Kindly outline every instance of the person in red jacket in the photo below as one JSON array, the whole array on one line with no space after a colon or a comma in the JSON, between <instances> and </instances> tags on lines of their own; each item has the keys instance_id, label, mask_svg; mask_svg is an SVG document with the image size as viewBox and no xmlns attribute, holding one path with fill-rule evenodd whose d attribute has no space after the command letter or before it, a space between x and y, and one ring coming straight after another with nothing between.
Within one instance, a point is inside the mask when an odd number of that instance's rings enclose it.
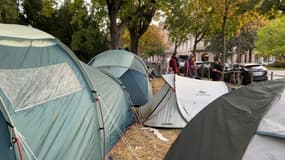
<instances>
[{"instance_id":1,"label":"person in red jacket","mask_svg":"<svg viewBox=\"0 0 285 160\"><path fill-rule=\"evenodd\" d=\"M169 62L169 64L168 73L177 74L179 73L179 67L177 55L177 52L173 53L173 54Z\"/></svg>"},{"instance_id":2,"label":"person in red jacket","mask_svg":"<svg viewBox=\"0 0 285 160\"><path fill-rule=\"evenodd\" d=\"M191 54L187 60L185 62L185 71L184 76L189 77L195 78L196 76L196 70L195 57Z\"/></svg>"}]
</instances>

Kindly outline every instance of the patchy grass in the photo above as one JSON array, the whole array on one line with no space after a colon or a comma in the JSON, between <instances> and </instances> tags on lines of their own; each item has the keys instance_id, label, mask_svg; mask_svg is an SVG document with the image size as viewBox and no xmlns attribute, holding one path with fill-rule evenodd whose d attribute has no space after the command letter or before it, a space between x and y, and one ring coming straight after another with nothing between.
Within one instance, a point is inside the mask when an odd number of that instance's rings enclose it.
<instances>
[{"instance_id":1,"label":"patchy grass","mask_svg":"<svg viewBox=\"0 0 285 160\"><path fill-rule=\"evenodd\" d=\"M267 66L265 67L269 70L284 70L285 72L285 67L271 67Z\"/></svg>"}]
</instances>

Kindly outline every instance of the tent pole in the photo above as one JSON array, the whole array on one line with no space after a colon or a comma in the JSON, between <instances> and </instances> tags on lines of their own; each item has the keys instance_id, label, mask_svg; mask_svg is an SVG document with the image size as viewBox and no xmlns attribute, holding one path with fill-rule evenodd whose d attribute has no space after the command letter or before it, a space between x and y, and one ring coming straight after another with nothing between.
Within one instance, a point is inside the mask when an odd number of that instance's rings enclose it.
<instances>
[{"instance_id":1,"label":"tent pole","mask_svg":"<svg viewBox=\"0 0 285 160\"><path fill-rule=\"evenodd\" d=\"M140 118L139 117L136 107L131 107L132 112L134 113L136 118L137 122L139 122L139 123L142 127L143 124Z\"/></svg>"}]
</instances>

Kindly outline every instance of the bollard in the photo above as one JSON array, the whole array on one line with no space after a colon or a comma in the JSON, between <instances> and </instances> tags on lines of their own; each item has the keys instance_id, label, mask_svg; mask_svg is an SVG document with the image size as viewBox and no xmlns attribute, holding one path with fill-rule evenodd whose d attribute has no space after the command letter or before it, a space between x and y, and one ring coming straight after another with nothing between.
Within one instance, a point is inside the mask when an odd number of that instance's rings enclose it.
<instances>
[{"instance_id":1,"label":"bollard","mask_svg":"<svg viewBox=\"0 0 285 160\"><path fill-rule=\"evenodd\" d=\"M208 69L208 79L210 79L210 66Z\"/></svg>"},{"instance_id":2,"label":"bollard","mask_svg":"<svg viewBox=\"0 0 285 160\"><path fill-rule=\"evenodd\" d=\"M273 72L271 72L271 80L273 80Z\"/></svg>"},{"instance_id":3,"label":"bollard","mask_svg":"<svg viewBox=\"0 0 285 160\"><path fill-rule=\"evenodd\" d=\"M204 67L202 65L201 72L201 78L203 78L204 74Z\"/></svg>"},{"instance_id":4,"label":"bollard","mask_svg":"<svg viewBox=\"0 0 285 160\"><path fill-rule=\"evenodd\" d=\"M243 84L241 82L240 71L237 71L236 78L237 84L239 85Z\"/></svg>"}]
</instances>

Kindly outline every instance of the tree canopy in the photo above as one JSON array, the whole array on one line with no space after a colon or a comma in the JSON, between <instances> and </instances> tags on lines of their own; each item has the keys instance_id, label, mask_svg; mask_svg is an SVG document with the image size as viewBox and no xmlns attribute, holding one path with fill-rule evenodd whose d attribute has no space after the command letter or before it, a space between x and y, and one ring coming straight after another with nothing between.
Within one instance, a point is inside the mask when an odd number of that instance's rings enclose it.
<instances>
[{"instance_id":1,"label":"tree canopy","mask_svg":"<svg viewBox=\"0 0 285 160\"><path fill-rule=\"evenodd\" d=\"M239 51L251 50L255 47L254 42L256 39L256 32L260 27L264 25L261 14L271 20L284 14L285 2L276 0L190 0L167 0L163 1L153 0L92 0L90 1L80 0L0 0L0 23L16 23L28 25L38 28L55 36L72 49L81 60L87 61L97 54L107 49L116 49L124 46L120 46L121 36L127 28L130 34L130 39L128 47L135 53L143 52L147 55L152 55L152 53L159 53L164 50L162 45L161 50L151 49L154 42L142 35L147 35L151 30L155 30L153 26L149 27L153 18L165 17L164 28L169 34L169 38L175 46L175 51L177 47L191 38L195 39L192 52L195 53L196 44L202 40L213 41L211 43L221 47L211 48L218 53L224 53L231 49L234 45L239 46ZM277 48L270 50L260 49L260 54L276 54L282 49ZM261 30L258 37L259 42L263 38L271 38L263 35L263 31ZM275 44L281 46L282 38ZM151 36L155 37L155 31Z\"/></svg>"},{"instance_id":2,"label":"tree canopy","mask_svg":"<svg viewBox=\"0 0 285 160\"><path fill-rule=\"evenodd\" d=\"M51 34L59 39L75 52L76 55L83 61L87 62L97 54L103 51L108 49L109 43L107 36L108 33L104 31L103 27L101 24L101 18L104 19L103 15L105 16L104 12L96 7L99 5L89 5L83 0L66 0L60 3L56 0L24 0L19 4L18 8L22 8L22 11L18 11L19 17L17 23L33 26Z\"/></svg>"},{"instance_id":3,"label":"tree canopy","mask_svg":"<svg viewBox=\"0 0 285 160\"><path fill-rule=\"evenodd\" d=\"M285 56L285 16L280 17L272 21L267 25L260 29L257 34L258 38L256 42L256 46L258 51L258 54L267 56L271 55L280 56Z\"/></svg>"},{"instance_id":4,"label":"tree canopy","mask_svg":"<svg viewBox=\"0 0 285 160\"><path fill-rule=\"evenodd\" d=\"M142 36L139 41L139 49L138 47L139 54L140 56L145 57L163 54L168 47L168 43L166 38L163 32L163 28L160 27L155 25L150 25L147 30ZM121 46L125 48L129 48L130 42L131 41L130 37L130 33L127 31L125 31L122 36Z\"/></svg>"},{"instance_id":5,"label":"tree canopy","mask_svg":"<svg viewBox=\"0 0 285 160\"><path fill-rule=\"evenodd\" d=\"M175 53L177 49L181 44L189 39L189 26L188 28L190 21L188 20L187 13L187 7L189 3L189 1L187 0L178 0L174 1L166 1L165 4L164 10L166 18L165 23L165 29L168 31L170 40L174 43L174 51Z\"/></svg>"},{"instance_id":6,"label":"tree canopy","mask_svg":"<svg viewBox=\"0 0 285 160\"><path fill-rule=\"evenodd\" d=\"M147 31L143 34L139 43L140 45L140 53L145 57L156 55L162 55L168 47L168 43L165 37L163 32L163 28L160 27L155 25L150 25L150 26Z\"/></svg>"},{"instance_id":7,"label":"tree canopy","mask_svg":"<svg viewBox=\"0 0 285 160\"><path fill-rule=\"evenodd\" d=\"M8 0L0 0L0 22L3 23L12 23L16 22L16 21L18 17L17 9L17 5L16 1Z\"/></svg>"}]
</instances>

